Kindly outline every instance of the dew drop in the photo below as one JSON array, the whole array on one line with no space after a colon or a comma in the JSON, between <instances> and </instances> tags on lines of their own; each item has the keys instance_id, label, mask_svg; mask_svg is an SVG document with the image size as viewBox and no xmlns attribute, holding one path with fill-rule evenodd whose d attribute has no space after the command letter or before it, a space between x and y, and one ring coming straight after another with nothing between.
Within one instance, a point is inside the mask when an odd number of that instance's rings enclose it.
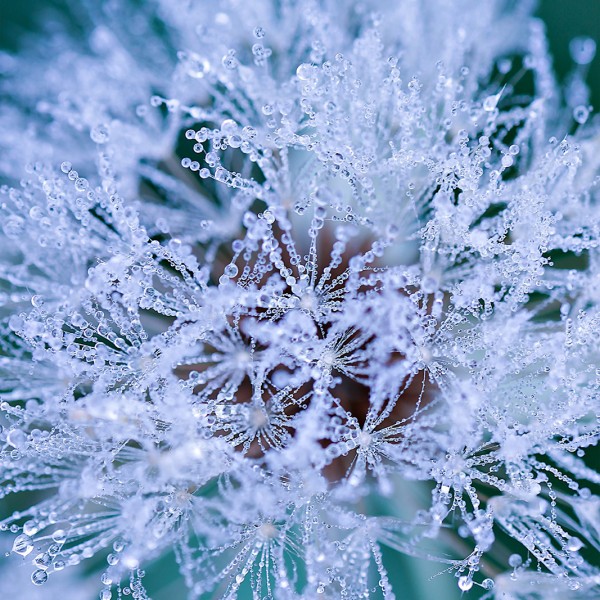
<instances>
[{"instance_id":1,"label":"dew drop","mask_svg":"<svg viewBox=\"0 0 600 600\"><path fill-rule=\"evenodd\" d=\"M580 550L583 546L583 545L582 541L578 538L574 537L571 537L568 541L566 545L567 549L571 552L576 552Z\"/></svg>"},{"instance_id":2,"label":"dew drop","mask_svg":"<svg viewBox=\"0 0 600 600\"><path fill-rule=\"evenodd\" d=\"M595 56L596 50L596 43L591 37L580 36L582 37L577 37L571 40L569 47L570 52L574 62L580 65L586 65L592 62Z\"/></svg>"},{"instance_id":3,"label":"dew drop","mask_svg":"<svg viewBox=\"0 0 600 600\"><path fill-rule=\"evenodd\" d=\"M36 308L41 308L44 304L44 300L42 296L40 295L33 295L31 299L31 304Z\"/></svg>"},{"instance_id":4,"label":"dew drop","mask_svg":"<svg viewBox=\"0 0 600 600\"><path fill-rule=\"evenodd\" d=\"M48 576L47 572L41 569L39 569L34 572L31 577L32 582L36 585L40 585L44 584L47 580Z\"/></svg>"},{"instance_id":5,"label":"dew drop","mask_svg":"<svg viewBox=\"0 0 600 600\"><path fill-rule=\"evenodd\" d=\"M36 566L43 570L48 570L48 569L52 562L52 559L50 555L46 553L41 553L36 556L33 562Z\"/></svg>"},{"instance_id":6,"label":"dew drop","mask_svg":"<svg viewBox=\"0 0 600 600\"><path fill-rule=\"evenodd\" d=\"M491 112L495 110L499 101L501 93L497 94L488 96L484 99L483 104L483 109L487 112Z\"/></svg>"},{"instance_id":7,"label":"dew drop","mask_svg":"<svg viewBox=\"0 0 600 600\"><path fill-rule=\"evenodd\" d=\"M106 143L109 139L109 134L107 126L103 124L101 124L91 129L90 136L93 141L98 144L102 144Z\"/></svg>"},{"instance_id":8,"label":"dew drop","mask_svg":"<svg viewBox=\"0 0 600 600\"><path fill-rule=\"evenodd\" d=\"M311 79L314 73L314 68L311 64L303 63L297 67L296 74L301 81L305 81Z\"/></svg>"},{"instance_id":9,"label":"dew drop","mask_svg":"<svg viewBox=\"0 0 600 600\"><path fill-rule=\"evenodd\" d=\"M236 265L232 264L230 264L225 267L224 272L227 277L231 278L235 277L238 273L238 269Z\"/></svg>"},{"instance_id":10,"label":"dew drop","mask_svg":"<svg viewBox=\"0 0 600 600\"><path fill-rule=\"evenodd\" d=\"M31 536L35 535L38 531L39 529L35 521L27 521L23 526L23 531L25 535Z\"/></svg>"},{"instance_id":11,"label":"dew drop","mask_svg":"<svg viewBox=\"0 0 600 600\"><path fill-rule=\"evenodd\" d=\"M586 106L580 105L573 110L573 117L576 122L580 124L584 124L588 120L589 114L589 110Z\"/></svg>"},{"instance_id":12,"label":"dew drop","mask_svg":"<svg viewBox=\"0 0 600 600\"><path fill-rule=\"evenodd\" d=\"M235 51L230 50L227 54L223 56L222 61L223 66L228 70L234 70L239 66L239 62L235 55Z\"/></svg>"},{"instance_id":13,"label":"dew drop","mask_svg":"<svg viewBox=\"0 0 600 600\"><path fill-rule=\"evenodd\" d=\"M516 554L511 554L508 560L509 565L514 568L519 567L522 563L522 559L520 555Z\"/></svg>"},{"instance_id":14,"label":"dew drop","mask_svg":"<svg viewBox=\"0 0 600 600\"><path fill-rule=\"evenodd\" d=\"M494 581L492 579L488 578L487 578L482 581L481 585L484 589L488 590L493 589L494 585Z\"/></svg>"},{"instance_id":15,"label":"dew drop","mask_svg":"<svg viewBox=\"0 0 600 600\"><path fill-rule=\"evenodd\" d=\"M52 534L52 538L55 542L60 543L64 543L67 537L67 533L62 529L58 529Z\"/></svg>"},{"instance_id":16,"label":"dew drop","mask_svg":"<svg viewBox=\"0 0 600 600\"><path fill-rule=\"evenodd\" d=\"M458 586L461 591L468 591L473 587L473 583L472 579L468 576L461 576L458 580Z\"/></svg>"},{"instance_id":17,"label":"dew drop","mask_svg":"<svg viewBox=\"0 0 600 600\"><path fill-rule=\"evenodd\" d=\"M25 222L20 216L12 215L5 220L2 226L5 234L8 238L14 239L20 237L24 233L25 229Z\"/></svg>"},{"instance_id":18,"label":"dew drop","mask_svg":"<svg viewBox=\"0 0 600 600\"><path fill-rule=\"evenodd\" d=\"M32 539L29 535L21 534L15 538L13 543L12 550L14 553L19 554L23 556L27 556L33 549Z\"/></svg>"},{"instance_id":19,"label":"dew drop","mask_svg":"<svg viewBox=\"0 0 600 600\"><path fill-rule=\"evenodd\" d=\"M7 443L14 448L18 449L22 449L27 445L28 441L28 437L22 430L18 429L13 429L9 431L6 439Z\"/></svg>"},{"instance_id":20,"label":"dew drop","mask_svg":"<svg viewBox=\"0 0 600 600\"><path fill-rule=\"evenodd\" d=\"M55 571L60 571L64 569L66 565L64 561L62 560L58 560L54 563L53 567Z\"/></svg>"}]
</instances>

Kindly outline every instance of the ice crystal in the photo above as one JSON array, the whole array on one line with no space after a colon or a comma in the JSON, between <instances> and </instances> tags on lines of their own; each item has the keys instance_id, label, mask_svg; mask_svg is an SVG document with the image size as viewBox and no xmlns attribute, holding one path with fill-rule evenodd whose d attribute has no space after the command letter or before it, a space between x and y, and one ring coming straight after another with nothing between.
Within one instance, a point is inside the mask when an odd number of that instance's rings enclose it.
<instances>
[{"instance_id":1,"label":"ice crystal","mask_svg":"<svg viewBox=\"0 0 600 600\"><path fill-rule=\"evenodd\" d=\"M31 582L56 597L55 573L97 556L106 564L98 581L99 598L148 598L143 570L173 552L190 598L234 598L246 593L269 599L398 597L390 551L440 562L462 592L479 589L485 598L596 597L600 594L600 519L599 476L586 456L598 440L600 289L597 130L582 77L596 50L591 40L575 39L571 47L577 69L564 94L554 80L542 26L531 14L529 2L459 0L206 2L158 1L87 3L79 39L52 20L49 46L3 59L1 189L0 337L2 497L15 499L0 528L13 534L12 553L30 565Z\"/></svg>"}]
</instances>

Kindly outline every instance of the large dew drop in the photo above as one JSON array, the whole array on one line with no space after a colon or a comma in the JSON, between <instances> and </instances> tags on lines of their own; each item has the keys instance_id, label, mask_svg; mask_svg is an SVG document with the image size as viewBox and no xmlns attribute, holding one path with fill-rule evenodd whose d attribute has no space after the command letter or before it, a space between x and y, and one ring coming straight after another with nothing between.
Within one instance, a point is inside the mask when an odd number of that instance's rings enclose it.
<instances>
[{"instance_id":1,"label":"large dew drop","mask_svg":"<svg viewBox=\"0 0 600 600\"><path fill-rule=\"evenodd\" d=\"M47 580L48 579L48 575L46 571L41 569L39 569L34 572L31 577L32 582L36 585L40 585L44 584Z\"/></svg>"},{"instance_id":2,"label":"large dew drop","mask_svg":"<svg viewBox=\"0 0 600 600\"><path fill-rule=\"evenodd\" d=\"M32 538L25 534L21 534L15 538L12 548L12 551L23 556L30 554L33 549Z\"/></svg>"}]
</instances>

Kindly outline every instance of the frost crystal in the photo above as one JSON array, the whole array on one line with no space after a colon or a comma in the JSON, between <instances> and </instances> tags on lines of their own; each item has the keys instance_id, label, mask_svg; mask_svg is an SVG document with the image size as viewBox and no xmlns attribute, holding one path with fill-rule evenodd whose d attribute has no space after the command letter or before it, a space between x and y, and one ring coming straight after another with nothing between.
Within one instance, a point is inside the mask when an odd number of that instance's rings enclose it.
<instances>
[{"instance_id":1,"label":"frost crystal","mask_svg":"<svg viewBox=\"0 0 600 600\"><path fill-rule=\"evenodd\" d=\"M58 597L57 572L98 556L104 565L96 586L101 599L150 598L143 576L172 554L191 598L346 599L403 597L395 562L401 554L441 562L460 592L480 591L484 598L597 598L600 594L600 477L588 456L598 439L600 294L597 128L579 70L562 97L552 74L544 33L528 2L457 0L195 2L160 0L143 3L81 1L89 9L82 42L54 23L52 41L2 61L0 167L0 250L1 496L12 504L0 526L12 535L12 554L29 564L36 597ZM578 37L570 46L578 69L594 59L594 42Z\"/></svg>"}]
</instances>

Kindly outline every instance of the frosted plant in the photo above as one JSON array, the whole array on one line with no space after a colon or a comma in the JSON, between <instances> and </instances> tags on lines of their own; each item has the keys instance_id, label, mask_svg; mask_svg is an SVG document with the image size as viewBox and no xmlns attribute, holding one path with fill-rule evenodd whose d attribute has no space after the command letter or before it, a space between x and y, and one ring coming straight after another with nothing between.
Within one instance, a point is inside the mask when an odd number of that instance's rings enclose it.
<instances>
[{"instance_id":1,"label":"frosted plant","mask_svg":"<svg viewBox=\"0 0 600 600\"><path fill-rule=\"evenodd\" d=\"M1 193L0 334L2 495L10 507L1 523L43 597L54 597L63 569L99 560L99 598L149 598L144 579L172 554L190 598L349 599L402 596L401 554L441 563L440 571L455 574L459 592L479 589L483 598L597 597L600 592L600 499L596 493L600 477L586 456L598 440L599 322L597 133L581 81L574 78L563 99L552 74L543 31L528 3L463 1L335 2L167 2L82 4L84 41L69 39L67 27L55 29L50 62L35 51L3 59ZM593 43L576 39L573 56L582 68L593 59Z\"/></svg>"}]
</instances>

